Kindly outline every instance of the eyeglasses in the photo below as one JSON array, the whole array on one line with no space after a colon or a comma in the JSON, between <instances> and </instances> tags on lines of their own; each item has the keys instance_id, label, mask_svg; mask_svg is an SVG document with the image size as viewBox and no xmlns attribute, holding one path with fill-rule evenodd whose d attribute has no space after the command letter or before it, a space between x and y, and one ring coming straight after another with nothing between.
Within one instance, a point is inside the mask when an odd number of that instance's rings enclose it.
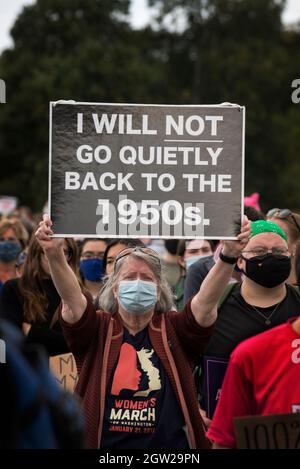
<instances>
[{"instance_id":1,"label":"eyeglasses","mask_svg":"<svg viewBox=\"0 0 300 469\"><path fill-rule=\"evenodd\" d=\"M81 257L83 260L96 259L103 259L104 253L105 252L96 252L88 251L84 253L82 253Z\"/></svg>"},{"instance_id":2,"label":"eyeglasses","mask_svg":"<svg viewBox=\"0 0 300 469\"><path fill-rule=\"evenodd\" d=\"M284 209L274 208L270 210L269 210L267 214L267 217L270 218L274 216L274 214L277 218L281 219L285 219L289 217L291 217L299 232L300 232L300 227L295 217L291 211L290 209Z\"/></svg>"},{"instance_id":3,"label":"eyeglasses","mask_svg":"<svg viewBox=\"0 0 300 469\"><path fill-rule=\"evenodd\" d=\"M142 252L148 255L154 259L157 263L160 268L161 268L161 264L160 259L158 255L155 251L150 248L145 248L138 246L137 246L133 248L127 248L120 252L117 256L115 260L114 268L114 272L116 270L116 266L119 260L125 257L126 256L131 254L135 252Z\"/></svg>"},{"instance_id":4,"label":"eyeglasses","mask_svg":"<svg viewBox=\"0 0 300 469\"><path fill-rule=\"evenodd\" d=\"M262 247L253 248L252 250L246 250L242 251L242 254L246 253L250 253L254 255L252 256L258 257L262 257L266 255L270 252L274 255L277 256L286 256L289 252L288 248L283 246L281 247L274 247L270 249L269 249Z\"/></svg>"}]
</instances>

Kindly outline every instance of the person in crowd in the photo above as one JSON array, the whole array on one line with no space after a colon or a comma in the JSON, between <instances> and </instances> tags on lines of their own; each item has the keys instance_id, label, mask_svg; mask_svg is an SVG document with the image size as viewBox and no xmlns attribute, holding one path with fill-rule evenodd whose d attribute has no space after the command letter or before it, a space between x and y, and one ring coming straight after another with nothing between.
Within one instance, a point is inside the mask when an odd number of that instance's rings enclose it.
<instances>
[{"instance_id":1,"label":"person in crowd","mask_svg":"<svg viewBox=\"0 0 300 469\"><path fill-rule=\"evenodd\" d=\"M214 241L213 255L198 260L191 265L187 272L184 290L184 304L192 297L196 294L208 272L212 268L216 261L218 253L221 249L221 247L218 248L218 243ZM250 221L256 221L261 219L265 219L265 215L257 210L252 206L244 206L244 212L247 217ZM235 271L232 277L237 277Z\"/></svg>"},{"instance_id":2,"label":"person in crowd","mask_svg":"<svg viewBox=\"0 0 300 469\"><path fill-rule=\"evenodd\" d=\"M109 242L104 253L103 260L103 268L107 276L113 272L115 260L118 254L123 250L128 247L133 247L138 246L145 247L143 242L141 240L137 239L123 238L125 239L115 239Z\"/></svg>"},{"instance_id":3,"label":"person in crowd","mask_svg":"<svg viewBox=\"0 0 300 469\"><path fill-rule=\"evenodd\" d=\"M213 253L214 245L214 241L202 240L192 240L188 241L184 240L180 240L178 244L177 249L178 262L181 267L181 274L180 279L176 286L175 296L174 299L175 305L178 311L182 311L184 307L184 292L186 276L186 272L191 265L198 260L205 257L209 256Z\"/></svg>"},{"instance_id":4,"label":"person in crowd","mask_svg":"<svg viewBox=\"0 0 300 469\"><path fill-rule=\"evenodd\" d=\"M20 248L19 244L14 242L6 241L0 242L0 293L2 289L5 282L13 278L17 277L16 260L20 252Z\"/></svg>"},{"instance_id":5,"label":"person in crowd","mask_svg":"<svg viewBox=\"0 0 300 469\"><path fill-rule=\"evenodd\" d=\"M214 256L212 255L205 257L198 260L191 265L190 266L187 272L186 277L184 288L184 304L186 304L190 298L191 298L196 294L208 273L215 264Z\"/></svg>"},{"instance_id":6,"label":"person in crowd","mask_svg":"<svg viewBox=\"0 0 300 469\"><path fill-rule=\"evenodd\" d=\"M218 309L218 316L213 333L207 346L204 351L204 363L207 357L228 360L232 351L239 343L248 338L270 329L285 322L291 317L300 314L300 298L298 290L286 283L291 269L291 256L289 251L287 238L284 232L275 222L260 220L251 223L252 232L248 244L237 259L226 259L221 252L220 257L225 262L236 264L243 274L243 282L230 285L227 297ZM207 375L201 389L202 398L201 403L205 410L210 399L206 394L207 384ZM211 282L215 281L211 277Z\"/></svg>"},{"instance_id":7,"label":"person in crowd","mask_svg":"<svg viewBox=\"0 0 300 469\"><path fill-rule=\"evenodd\" d=\"M179 240L177 239L165 239L164 242L166 251L164 255L163 255L161 259L165 277L166 277L168 283L171 287L175 286L180 278L181 274L181 270L178 261L178 256L177 251Z\"/></svg>"},{"instance_id":8,"label":"person in crowd","mask_svg":"<svg viewBox=\"0 0 300 469\"><path fill-rule=\"evenodd\" d=\"M103 259L104 255L107 245L107 241L104 239L95 238L97 239L85 238L81 244L80 265L79 263L81 277L83 282L84 287L89 291L93 298L96 299L100 289L105 271L103 264Z\"/></svg>"},{"instance_id":9,"label":"person in crowd","mask_svg":"<svg viewBox=\"0 0 300 469\"><path fill-rule=\"evenodd\" d=\"M184 259L187 269L193 264L200 259L205 257L212 256L215 248L215 243L211 240L199 240L196 239L185 242L185 246Z\"/></svg>"},{"instance_id":10,"label":"person in crowd","mask_svg":"<svg viewBox=\"0 0 300 469\"><path fill-rule=\"evenodd\" d=\"M30 238L32 235L36 226L36 222L34 216L30 207L26 206L18 206L20 207L16 208L12 214L12 218L16 218L20 220L26 229Z\"/></svg>"},{"instance_id":11,"label":"person in crowd","mask_svg":"<svg viewBox=\"0 0 300 469\"><path fill-rule=\"evenodd\" d=\"M0 242L7 241L15 242L20 245L21 251L25 248L28 243L29 239L29 235L26 229L23 224L19 219L15 218L5 218L0 221Z\"/></svg>"},{"instance_id":12,"label":"person in crowd","mask_svg":"<svg viewBox=\"0 0 300 469\"><path fill-rule=\"evenodd\" d=\"M67 353L69 350L64 338L58 318L58 310L61 303L60 297L55 287L51 278L48 260L36 238L34 236L30 242L21 277L7 281L4 285L0 297L0 318L5 319L16 326L23 331L27 338L27 342L41 344L50 356ZM78 257L77 246L73 239L69 238L63 241L63 254L70 268L78 278Z\"/></svg>"},{"instance_id":13,"label":"person in crowd","mask_svg":"<svg viewBox=\"0 0 300 469\"><path fill-rule=\"evenodd\" d=\"M192 372L192 365L195 359L204 348L212 332L216 317L216 305L233 266L220 259L209 274L201 289L187 305L181 314L172 311L172 299L170 291L162 275L160 259L154 251L139 247L125 249L116 258L114 268L102 292L102 303L104 310L96 314L93 303L83 294L74 273L68 264L63 252L64 240L52 237L52 221L45 215L36 233L37 238L48 259L52 277L63 302L61 324L68 343L77 363L79 378L76 390L82 400L86 417L87 439L88 447L106 449L117 447L121 449L142 448L207 448ZM249 222L245 217L237 241L224 241L223 254L225 258L238 258L245 246L251 231Z\"/></svg>"},{"instance_id":14,"label":"person in crowd","mask_svg":"<svg viewBox=\"0 0 300 469\"><path fill-rule=\"evenodd\" d=\"M214 442L213 446L215 449L222 448L236 448L236 442L233 418L238 417L256 415L278 414L300 412L300 320L299 311L294 311L295 317L280 325L246 340L237 346L231 355L222 388L221 394L213 420L208 432L208 437ZM295 254L295 262L298 285L300 285L300 244L298 243Z\"/></svg>"},{"instance_id":15,"label":"person in crowd","mask_svg":"<svg viewBox=\"0 0 300 469\"><path fill-rule=\"evenodd\" d=\"M0 291L7 280L17 277L16 266L16 260L21 251L25 248L28 241L28 234L24 226L18 219L14 218L9 219L5 218L0 221Z\"/></svg>"},{"instance_id":16,"label":"person in crowd","mask_svg":"<svg viewBox=\"0 0 300 469\"><path fill-rule=\"evenodd\" d=\"M20 330L7 321L0 318L0 378L1 388L0 411L1 418L0 435L0 451L5 450L11 450L78 449L84 449L84 422L80 405L76 397L66 393L49 370L49 361L42 348L28 343Z\"/></svg>"},{"instance_id":17,"label":"person in crowd","mask_svg":"<svg viewBox=\"0 0 300 469\"><path fill-rule=\"evenodd\" d=\"M295 269L295 261L294 263L296 245L300 238L300 214L294 213L288 209L284 209L274 208L269 210L267 214L267 218L277 223L283 230L286 234L288 238L289 248L291 255L292 267L290 275L286 283L297 285L297 281Z\"/></svg>"},{"instance_id":18,"label":"person in crowd","mask_svg":"<svg viewBox=\"0 0 300 469\"><path fill-rule=\"evenodd\" d=\"M149 238L140 238L140 241L146 246L144 247L148 247L152 249L156 252L162 257L167 253L167 251L165 247L165 243L163 239Z\"/></svg>"},{"instance_id":19,"label":"person in crowd","mask_svg":"<svg viewBox=\"0 0 300 469\"><path fill-rule=\"evenodd\" d=\"M176 307L177 311L181 311L183 306L183 295L186 272L185 266L180 263L180 256L178 255L179 239L168 239L164 241L165 243L166 252L161 258L163 273L172 291L174 300L174 306Z\"/></svg>"}]
</instances>

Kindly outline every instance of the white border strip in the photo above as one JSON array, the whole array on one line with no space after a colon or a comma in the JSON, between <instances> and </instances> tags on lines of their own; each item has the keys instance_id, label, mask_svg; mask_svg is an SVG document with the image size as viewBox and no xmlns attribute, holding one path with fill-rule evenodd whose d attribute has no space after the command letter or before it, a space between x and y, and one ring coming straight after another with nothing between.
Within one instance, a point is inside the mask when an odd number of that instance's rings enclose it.
<instances>
[{"instance_id":1,"label":"white border strip","mask_svg":"<svg viewBox=\"0 0 300 469\"><path fill-rule=\"evenodd\" d=\"M206 240L204 239L211 240L236 240L237 237L228 236L224 237L218 236L220 237L214 236L195 236L191 238L191 236L180 236L180 238L177 236L163 236L159 237L151 235L144 236L143 234L137 235L128 234L112 235L105 234L101 235L96 233L94 234L55 234L51 236L59 238L63 237L82 238L95 238L104 239L108 238L115 239L121 239L127 236L133 239L139 239L145 237L151 239L186 239L188 240L193 239Z\"/></svg>"},{"instance_id":2,"label":"white border strip","mask_svg":"<svg viewBox=\"0 0 300 469\"><path fill-rule=\"evenodd\" d=\"M146 107L174 107L185 108L183 107L190 108L214 108L218 107L225 108L234 108L232 107L244 109L244 107L237 104L227 103L211 105L196 105L192 104L190 105L168 104L152 104L130 103L115 103L93 102L79 102L71 100L59 100L57 101L51 101L49 104L55 106L60 104L67 105L94 105L117 106L124 106L135 107L139 106Z\"/></svg>"},{"instance_id":3,"label":"white border strip","mask_svg":"<svg viewBox=\"0 0 300 469\"><path fill-rule=\"evenodd\" d=\"M245 118L246 110L245 106L241 106L241 110L243 114L242 125L242 163L241 184L241 221L242 221L244 214L244 195L245 175Z\"/></svg>"},{"instance_id":4,"label":"white border strip","mask_svg":"<svg viewBox=\"0 0 300 469\"><path fill-rule=\"evenodd\" d=\"M52 164L52 110L53 102L50 102L49 105L49 164L48 185L48 213L51 220L51 195L52 175L52 170L51 172Z\"/></svg>"}]
</instances>

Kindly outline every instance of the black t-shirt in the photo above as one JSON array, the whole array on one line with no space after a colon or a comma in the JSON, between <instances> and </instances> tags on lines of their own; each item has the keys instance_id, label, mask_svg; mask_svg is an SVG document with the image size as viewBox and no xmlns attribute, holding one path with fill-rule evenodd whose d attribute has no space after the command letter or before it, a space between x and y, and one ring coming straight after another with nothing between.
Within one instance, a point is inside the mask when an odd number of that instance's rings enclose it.
<instances>
[{"instance_id":1,"label":"black t-shirt","mask_svg":"<svg viewBox=\"0 0 300 469\"><path fill-rule=\"evenodd\" d=\"M101 449L157 449L161 448L188 449L188 442L183 428L185 424L183 415L166 373L150 342L147 327L133 337L125 327L123 341L118 359L109 382L106 396L104 422Z\"/></svg>"},{"instance_id":2,"label":"black t-shirt","mask_svg":"<svg viewBox=\"0 0 300 469\"><path fill-rule=\"evenodd\" d=\"M296 316L300 314L300 298L298 293L295 288L287 285L287 292L286 296L270 319L271 324L266 324L264 317L259 314L252 306L245 302L240 292L241 285L237 283L218 312L218 316L214 330L208 345L203 355L228 359L232 351L241 341L281 324L285 322L291 317ZM264 316L269 317L276 306L276 305L266 308L256 307Z\"/></svg>"}]
</instances>

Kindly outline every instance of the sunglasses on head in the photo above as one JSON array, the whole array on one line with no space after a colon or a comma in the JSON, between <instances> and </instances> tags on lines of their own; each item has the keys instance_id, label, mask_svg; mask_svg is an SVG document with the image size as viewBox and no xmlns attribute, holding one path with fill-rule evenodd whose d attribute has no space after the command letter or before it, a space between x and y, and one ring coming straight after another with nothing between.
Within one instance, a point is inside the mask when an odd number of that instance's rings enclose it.
<instances>
[{"instance_id":1,"label":"sunglasses on head","mask_svg":"<svg viewBox=\"0 0 300 469\"><path fill-rule=\"evenodd\" d=\"M285 219L289 217L292 219L299 232L300 232L300 227L295 217L291 211L290 209L284 209L274 208L270 210L269 210L267 214L267 217L270 218L275 216L277 218L281 219Z\"/></svg>"},{"instance_id":2,"label":"sunglasses on head","mask_svg":"<svg viewBox=\"0 0 300 469\"><path fill-rule=\"evenodd\" d=\"M161 268L161 264L160 259L158 255L155 251L150 248L146 248L138 246L131 248L127 248L121 251L117 256L115 260L115 263L114 267L115 269L118 261L126 256L131 254L135 252L142 252L150 256L155 259Z\"/></svg>"}]
</instances>

